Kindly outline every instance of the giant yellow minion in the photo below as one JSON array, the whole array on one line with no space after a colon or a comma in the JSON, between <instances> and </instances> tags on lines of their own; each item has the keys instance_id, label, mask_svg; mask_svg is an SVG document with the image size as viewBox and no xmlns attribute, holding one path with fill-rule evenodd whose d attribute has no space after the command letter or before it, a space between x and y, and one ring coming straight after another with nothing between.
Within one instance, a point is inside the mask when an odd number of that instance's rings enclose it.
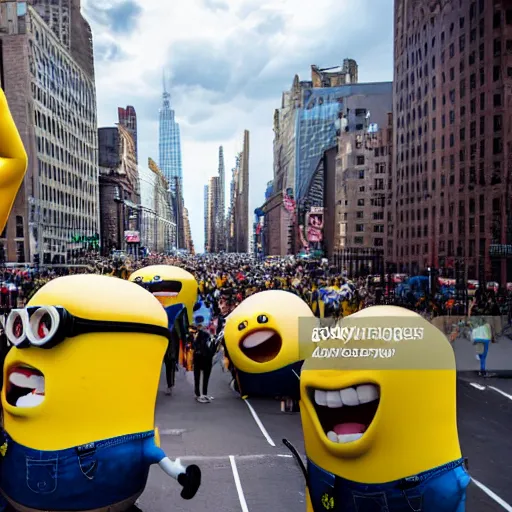
<instances>
[{"instance_id":1,"label":"giant yellow minion","mask_svg":"<svg viewBox=\"0 0 512 512\"><path fill-rule=\"evenodd\" d=\"M40 289L25 308L12 311L5 322L5 331L13 347L6 358L4 366L4 387L1 395L7 448L2 461L1 491L15 509L22 511L123 511L129 509L144 490L150 465L158 463L163 470L183 485L182 498L191 499L200 485L201 472L197 466L182 467L179 460L171 461L159 446L158 433L154 426L154 410L162 360L168 344L167 317L152 294L130 282L99 275L73 275L52 280Z\"/></svg>"},{"instance_id":2,"label":"giant yellow minion","mask_svg":"<svg viewBox=\"0 0 512 512\"><path fill-rule=\"evenodd\" d=\"M238 390L242 395L299 398L299 377L302 364L299 353L299 318L304 317L315 317L308 305L296 295L282 290L267 290L252 295L244 300L227 318L224 331L225 347L229 358L236 370L235 375Z\"/></svg>"},{"instance_id":3,"label":"giant yellow minion","mask_svg":"<svg viewBox=\"0 0 512 512\"><path fill-rule=\"evenodd\" d=\"M0 233L4 230L5 226L19 189L23 181L27 167L27 156L20 137L13 120L3 91L0 88Z\"/></svg>"},{"instance_id":4,"label":"giant yellow minion","mask_svg":"<svg viewBox=\"0 0 512 512\"><path fill-rule=\"evenodd\" d=\"M463 512L469 477L465 470L458 439L456 411L456 370L454 353L444 334L416 313L398 307L375 306L354 314L342 322L340 330L331 330L342 342L324 342L326 346L318 345L311 358L305 361L301 375L301 414L307 459L307 512L318 512L327 510L348 512L369 511L409 512L416 509L425 512Z\"/></svg>"},{"instance_id":5,"label":"giant yellow minion","mask_svg":"<svg viewBox=\"0 0 512 512\"><path fill-rule=\"evenodd\" d=\"M198 291L198 284L194 276L187 271L179 267L168 265L155 265L142 268L131 274L129 280L143 286L157 298L164 308L168 308L177 304L182 304L187 308L188 322L193 323L193 309L197 301Z\"/></svg>"}]
</instances>

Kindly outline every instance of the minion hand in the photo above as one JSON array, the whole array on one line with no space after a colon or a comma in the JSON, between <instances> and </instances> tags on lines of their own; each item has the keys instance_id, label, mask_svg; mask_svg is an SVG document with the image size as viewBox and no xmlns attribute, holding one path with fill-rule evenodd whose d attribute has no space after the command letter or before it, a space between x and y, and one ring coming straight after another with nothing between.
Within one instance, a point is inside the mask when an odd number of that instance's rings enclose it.
<instances>
[{"instance_id":1,"label":"minion hand","mask_svg":"<svg viewBox=\"0 0 512 512\"><path fill-rule=\"evenodd\" d=\"M3 231L16 196L25 175L27 167L27 156L21 139L12 117L4 94L0 87L0 232Z\"/></svg>"},{"instance_id":2,"label":"minion hand","mask_svg":"<svg viewBox=\"0 0 512 512\"><path fill-rule=\"evenodd\" d=\"M170 476L178 481L178 482L183 488L180 496L184 499L189 500L193 498L199 489L201 482L201 469L196 465L190 465L185 468L181 463L179 459L172 461L167 457L158 462L162 470Z\"/></svg>"}]
</instances>

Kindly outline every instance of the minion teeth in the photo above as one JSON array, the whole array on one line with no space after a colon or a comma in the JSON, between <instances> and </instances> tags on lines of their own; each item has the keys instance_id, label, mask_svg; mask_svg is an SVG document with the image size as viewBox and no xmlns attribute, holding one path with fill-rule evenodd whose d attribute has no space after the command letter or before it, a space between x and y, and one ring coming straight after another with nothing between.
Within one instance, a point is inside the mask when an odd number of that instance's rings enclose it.
<instances>
[{"instance_id":1,"label":"minion teeth","mask_svg":"<svg viewBox=\"0 0 512 512\"><path fill-rule=\"evenodd\" d=\"M45 379L43 374L38 370L34 368L25 366L13 366L9 372L8 383L6 393L7 402L11 405L24 408L35 407L44 402L45 394Z\"/></svg>"},{"instance_id":2,"label":"minion teeth","mask_svg":"<svg viewBox=\"0 0 512 512\"><path fill-rule=\"evenodd\" d=\"M354 442L362 438L372 422L378 409L380 398L380 392L378 386L371 384L364 384L356 386L335 390L325 390L310 388L309 393L312 402L319 422L328 440L334 443L343 444Z\"/></svg>"}]
</instances>

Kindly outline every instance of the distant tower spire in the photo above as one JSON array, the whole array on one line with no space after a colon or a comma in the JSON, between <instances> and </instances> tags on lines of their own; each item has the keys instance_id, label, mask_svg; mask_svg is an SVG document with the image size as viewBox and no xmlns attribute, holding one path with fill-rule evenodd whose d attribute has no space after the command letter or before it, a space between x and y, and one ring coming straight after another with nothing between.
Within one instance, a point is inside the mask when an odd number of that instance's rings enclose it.
<instances>
[{"instance_id":1,"label":"distant tower spire","mask_svg":"<svg viewBox=\"0 0 512 512\"><path fill-rule=\"evenodd\" d=\"M170 109L170 96L171 96L167 88L167 83L165 70L164 68L162 72L163 86L163 100L164 108L169 107Z\"/></svg>"}]
</instances>

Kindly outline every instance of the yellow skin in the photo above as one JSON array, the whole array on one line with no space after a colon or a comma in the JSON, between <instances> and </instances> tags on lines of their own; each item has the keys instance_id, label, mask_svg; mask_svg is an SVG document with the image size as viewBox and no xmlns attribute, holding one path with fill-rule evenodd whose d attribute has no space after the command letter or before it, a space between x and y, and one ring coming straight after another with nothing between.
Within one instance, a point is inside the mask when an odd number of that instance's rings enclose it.
<instances>
[{"instance_id":1,"label":"yellow skin","mask_svg":"<svg viewBox=\"0 0 512 512\"><path fill-rule=\"evenodd\" d=\"M0 234L4 230L18 191L23 181L27 169L28 159L21 139L10 112L3 90L0 88Z\"/></svg>"},{"instance_id":2,"label":"yellow skin","mask_svg":"<svg viewBox=\"0 0 512 512\"><path fill-rule=\"evenodd\" d=\"M193 323L193 309L198 297L198 284L194 276L190 273L179 267L168 265L153 265L138 270L130 275L129 280L133 282L142 282L149 286L149 292L161 294L156 297L164 308L176 304L183 304L186 306L189 323ZM162 295L168 293L176 294L176 284L181 283L181 288L175 296L168 296ZM159 291L152 289L155 285ZM168 287L168 290L163 289Z\"/></svg>"},{"instance_id":3,"label":"yellow skin","mask_svg":"<svg viewBox=\"0 0 512 512\"><path fill-rule=\"evenodd\" d=\"M224 331L224 337L230 360L237 369L247 373L258 374L270 372L283 368L299 360L299 317L315 317L308 305L301 299L292 293L280 290L268 290L254 294L247 298L228 316ZM257 347L258 353L254 353L255 348L247 350L243 346L244 341L257 332L263 330L273 331L279 335L281 343L274 337L263 343Z\"/></svg>"},{"instance_id":4,"label":"yellow skin","mask_svg":"<svg viewBox=\"0 0 512 512\"><path fill-rule=\"evenodd\" d=\"M90 333L67 339L52 349L35 348L11 349L4 364L4 383L11 368L21 365L32 367L42 372L45 378L45 399L40 405L30 408L12 406L7 403L5 385L1 395L5 430L20 444L38 450L59 450L100 440L154 429L154 412L162 361L168 345L167 339L158 335L131 333ZM99 275L74 275L51 280L35 294L29 305L60 305L76 316L89 320L127 321L167 327L167 316L155 298L145 290L127 281Z\"/></svg>"},{"instance_id":5,"label":"yellow skin","mask_svg":"<svg viewBox=\"0 0 512 512\"><path fill-rule=\"evenodd\" d=\"M456 370L454 353L444 334L413 312L400 308L384 306L375 306L351 315L351 319L374 318L372 325L379 326L379 319L394 317L397 321L395 326L400 327L399 317L409 317L407 326L411 325L411 319L425 329L424 340L409 340L408 356L399 365L386 369L382 363L379 370L377 359L372 359L364 370L361 363L353 369L354 359L338 359L339 369L320 369L313 359L306 360L301 373L301 415L307 456L314 463L326 471L352 481L369 484L388 482L417 474L460 458L461 454L458 436L456 412ZM314 389L327 390L338 390L363 384L374 384L380 388L380 400L375 416L361 439L343 444L330 442L320 423L312 398ZM407 369L407 362L414 359L415 369ZM396 342L396 357L399 357L400 342ZM313 510L308 497L308 512ZM429 369L436 366L429 361L435 361L438 369Z\"/></svg>"}]
</instances>

